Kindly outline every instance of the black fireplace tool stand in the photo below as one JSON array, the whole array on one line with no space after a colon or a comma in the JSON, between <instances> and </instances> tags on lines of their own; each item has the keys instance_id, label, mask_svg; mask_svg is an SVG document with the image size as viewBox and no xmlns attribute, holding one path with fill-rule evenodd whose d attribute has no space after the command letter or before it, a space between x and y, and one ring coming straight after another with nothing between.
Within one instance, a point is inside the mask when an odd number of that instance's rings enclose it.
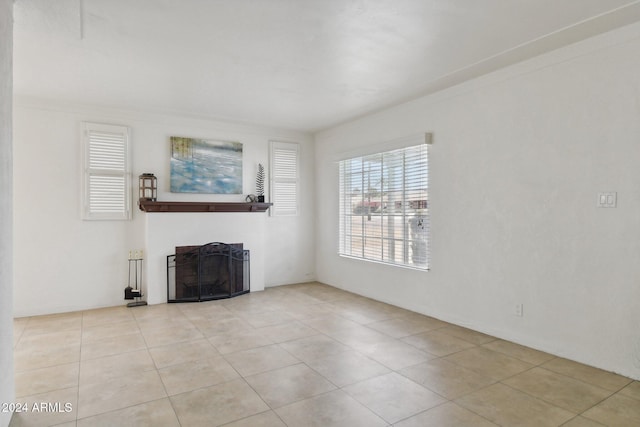
<instances>
[{"instance_id":1,"label":"black fireplace tool stand","mask_svg":"<svg viewBox=\"0 0 640 427\"><path fill-rule=\"evenodd\" d=\"M128 259L129 270L128 275L128 286L124 289L125 300L136 300L127 304L127 307L145 306L148 303L142 299L143 295L138 285L142 286L142 278L143 258L134 255L134 257ZM133 284L136 288L132 287Z\"/></svg>"}]
</instances>

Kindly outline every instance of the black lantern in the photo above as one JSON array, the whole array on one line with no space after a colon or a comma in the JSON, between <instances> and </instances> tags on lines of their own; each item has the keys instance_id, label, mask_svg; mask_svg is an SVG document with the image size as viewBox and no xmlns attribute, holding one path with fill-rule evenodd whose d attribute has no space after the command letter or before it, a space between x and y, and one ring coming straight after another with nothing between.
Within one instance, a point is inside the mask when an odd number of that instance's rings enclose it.
<instances>
[{"instance_id":1,"label":"black lantern","mask_svg":"<svg viewBox=\"0 0 640 427\"><path fill-rule=\"evenodd\" d=\"M157 201L157 178L151 173L144 173L139 176L139 199L147 201Z\"/></svg>"}]
</instances>

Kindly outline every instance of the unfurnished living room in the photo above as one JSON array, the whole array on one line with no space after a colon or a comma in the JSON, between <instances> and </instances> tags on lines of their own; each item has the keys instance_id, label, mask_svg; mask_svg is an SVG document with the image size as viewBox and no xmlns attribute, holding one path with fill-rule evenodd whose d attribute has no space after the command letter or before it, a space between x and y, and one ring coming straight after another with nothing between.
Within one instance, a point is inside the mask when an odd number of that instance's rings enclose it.
<instances>
[{"instance_id":1,"label":"unfurnished living room","mask_svg":"<svg viewBox=\"0 0 640 427\"><path fill-rule=\"evenodd\" d=\"M229 427L362 426L559 426L640 426L640 0L0 0L0 426L225 426Z\"/></svg>"}]
</instances>

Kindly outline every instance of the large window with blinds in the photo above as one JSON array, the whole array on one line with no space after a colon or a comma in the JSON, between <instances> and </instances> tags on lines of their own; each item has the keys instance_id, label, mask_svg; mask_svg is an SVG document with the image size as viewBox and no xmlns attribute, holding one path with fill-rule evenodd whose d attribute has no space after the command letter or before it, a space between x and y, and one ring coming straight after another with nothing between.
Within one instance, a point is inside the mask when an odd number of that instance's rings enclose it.
<instances>
[{"instance_id":1,"label":"large window with blinds","mask_svg":"<svg viewBox=\"0 0 640 427\"><path fill-rule=\"evenodd\" d=\"M339 162L339 213L340 217L339 236L339 255L426 270L429 269L429 213L428 190L428 144L422 143L418 145L343 160Z\"/></svg>"},{"instance_id":2,"label":"large window with blinds","mask_svg":"<svg viewBox=\"0 0 640 427\"><path fill-rule=\"evenodd\" d=\"M298 216L299 160L299 144L287 142L271 141L270 146L270 198L273 205L270 210L272 216Z\"/></svg>"},{"instance_id":3,"label":"large window with blinds","mask_svg":"<svg viewBox=\"0 0 640 427\"><path fill-rule=\"evenodd\" d=\"M131 206L129 144L129 127L84 122L82 132L84 167L83 192L83 218L101 220L122 220L131 218Z\"/></svg>"}]
</instances>

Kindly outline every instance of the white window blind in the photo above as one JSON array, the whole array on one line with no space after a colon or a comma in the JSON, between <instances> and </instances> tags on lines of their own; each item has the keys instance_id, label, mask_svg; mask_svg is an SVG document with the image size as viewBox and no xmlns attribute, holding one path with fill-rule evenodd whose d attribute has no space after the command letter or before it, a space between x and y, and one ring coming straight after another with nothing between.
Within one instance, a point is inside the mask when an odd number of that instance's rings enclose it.
<instances>
[{"instance_id":1,"label":"white window blind","mask_svg":"<svg viewBox=\"0 0 640 427\"><path fill-rule=\"evenodd\" d=\"M346 159L339 162L339 255L422 269L429 269L428 145L423 143L415 146Z\"/></svg>"},{"instance_id":2,"label":"white window blind","mask_svg":"<svg viewBox=\"0 0 640 427\"><path fill-rule=\"evenodd\" d=\"M299 163L299 144L295 143L281 142L271 141L270 189L271 199L273 206L270 211L272 216L294 216L298 214Z\"/></svg>"},{"instance_id":3,"label":"white window blind","mask_svg":"<svg viewBox=\"0 0 640 427\"><path fill-rule=\"evenodd\" d=\"M131 218L131 204L129 154L129 128L122 126L108 125L84 122L82 135L84 155L84 165L83 218L88 219L120 220Z\"/></svg>"}]
</instances>

